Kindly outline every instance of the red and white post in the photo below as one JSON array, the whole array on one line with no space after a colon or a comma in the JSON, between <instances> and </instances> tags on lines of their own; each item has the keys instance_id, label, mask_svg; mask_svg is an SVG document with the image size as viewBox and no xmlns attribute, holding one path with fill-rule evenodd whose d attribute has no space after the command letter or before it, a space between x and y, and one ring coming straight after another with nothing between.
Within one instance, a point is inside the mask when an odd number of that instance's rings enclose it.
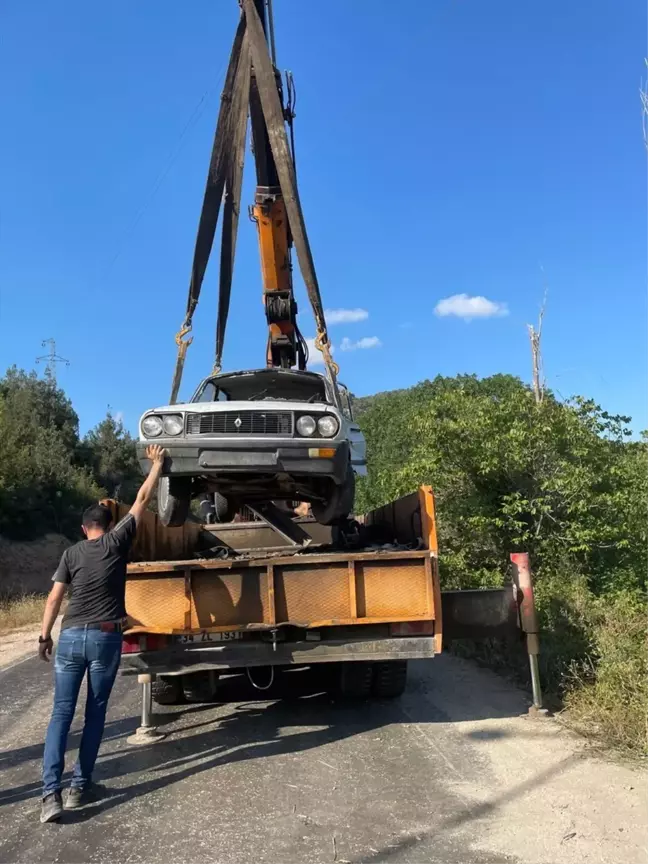
<instances>
[{"instance_id":1,"label":"red and white post","mask_svg":"<svg viewBox=\"0 0 648 864\"><path fill-rule=\"evenodd\" d=\"M517 598L521 628L524 633L529 660L532 686L533 704L529 713L547 713L543 707L538 661L539 649L539 628L534 596L528 553L522 552L510 553L510 558L512 565L512 576L517 592Z\"/></svg>"}]
</instances>

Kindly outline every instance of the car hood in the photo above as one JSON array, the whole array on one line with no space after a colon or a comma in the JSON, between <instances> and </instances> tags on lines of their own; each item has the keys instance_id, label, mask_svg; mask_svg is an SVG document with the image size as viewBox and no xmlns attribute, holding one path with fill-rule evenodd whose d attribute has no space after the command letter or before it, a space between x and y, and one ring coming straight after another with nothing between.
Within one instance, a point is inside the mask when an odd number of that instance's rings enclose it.
<instances>
[{"instance_id":1,"label":"car hood","mask_svg":"<svg viewBox=\"0 0 648 864\"><path fill-rule=\"evenodd\" d=\"M298 401L278 400L263 400L261 401L242 401L183 403L151 409L145 412L144 416L153 413L157 414L182 413L210 413L228 411L240 412L247 411L296 411L304 413L326 411L340 417L340 412L336 407L323 402L307 403Z\"/></svg>"}]
</instances>

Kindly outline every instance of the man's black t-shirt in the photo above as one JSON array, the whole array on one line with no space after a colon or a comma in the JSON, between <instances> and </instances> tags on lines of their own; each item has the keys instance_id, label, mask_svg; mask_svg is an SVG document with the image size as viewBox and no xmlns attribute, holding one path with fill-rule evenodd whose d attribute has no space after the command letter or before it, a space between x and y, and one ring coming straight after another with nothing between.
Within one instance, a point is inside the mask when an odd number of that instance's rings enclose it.
<instances>
[{"instance_id":1,"label":"man's black t-shirt","mask_svg":"<svg viewBox=\"0 0 648 864\"><path fill-rule=\"evenodd\" d=\"M136 520L130 513L114 528L97 539L81 541L64 552L59 565L53 577L53 581L71 585L71 596L61 627L62 629L100 622L117 621L125 617L125 591L126 569L129 552L136 532Z\"/></svg>"}]
</instances>

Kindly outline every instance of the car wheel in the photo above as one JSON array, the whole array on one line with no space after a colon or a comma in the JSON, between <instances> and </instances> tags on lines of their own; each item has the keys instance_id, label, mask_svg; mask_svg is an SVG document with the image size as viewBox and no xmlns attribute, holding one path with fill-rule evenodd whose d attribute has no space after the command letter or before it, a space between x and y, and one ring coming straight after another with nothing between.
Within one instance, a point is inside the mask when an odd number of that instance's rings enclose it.
<instances>
[{"instance_id":1,"label":"car wheel","mask_svg":"<svg viewBox=\"0 0 648 864\"><path fill-rule=\"evenodd\" d=\"M191 477L171 477L165 476L160 479L158 486L158 513L161 523L167 527L179 527L183 525L188 515L191 501Z\"/></svg>"},{"instance_id":2,"label":"car wheel","mask_svg":"<svg viewBox=\"0 0 648 864\"><path fill-rule=\"evenodd\" d=\"M355 475L349 463L344 483L340 485L332 485L331 495L326 502L312 502L311 509L313 515L317 522L323 525L330 525L341 519L346 519L353 508L355 493Z\"/></svg>"},{"instance_id":3,"label":"car wheel","mask_svg":"<svg viewBox=\"0 0 648 864\"><path fill-rule=\"evenodd\" d=\"M215 492L213 496L213 502L215 514L215 519L217 523L228 523L232 521L236 512L235 508L232 504L230 500L218 492Z\"/></svg>"}]
</instances>

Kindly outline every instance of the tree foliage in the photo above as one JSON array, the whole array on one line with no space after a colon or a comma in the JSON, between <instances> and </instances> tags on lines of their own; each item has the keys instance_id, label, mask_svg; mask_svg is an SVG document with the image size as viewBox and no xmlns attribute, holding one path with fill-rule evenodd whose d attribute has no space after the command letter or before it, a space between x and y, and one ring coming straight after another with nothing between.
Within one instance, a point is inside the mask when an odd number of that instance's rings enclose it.
<instances>
[{"instance_id":1,"label":"tree foliage","mask_svg":"<svg viewBox=\"0 0 648 864\"><path fill-rule=\"evenodd\" d=\"M79 514L87 504L121 488L130 495L139 472L134 457L133 440L110 415L80 442L78 419L69 399L50 377L41 378L13 367L0 380L0 533L13 538L29 539L51 531L59 531L71 537L78 536Z\"/></svg>"},{"instance_id":2,"label":"tree foliage","mask_svg":"<svg viewBox=\"0 0 648 864\"><path fill-rule=\"evenodd\" d=\"M538 406L530 389L514 376L498 375L483 379L468 375L426 381L410 389L359 400L359 420L368 441L369 477L359 487L357 510L367 510L413 490L420 483L430 483L436 492L443 575L447 586L498 584L504 574L510 550L528 550L539 578L544 573L584 574L595 593L618 587L644 588L648 563L646 521L648 456L645 442L629 441L628 417L610 415L592 401L580 398L562 404L549 393Z\"/></svg>"},{"instance_id":3,"label":"tree foliage","mask_svg":"<svg viewBox=\"0 0 648 864\"><path fill-rule=\"evenodd\" d=\"M134 500L138 488L142 481L141 474L135 451L135 440L124 428L122 420L115 418L110 411L104 419L85 436L81 444L81 452L84 463L89 467L97 481L106 491L109 497L130 502Z\"/></svg>"}]
</instances>

